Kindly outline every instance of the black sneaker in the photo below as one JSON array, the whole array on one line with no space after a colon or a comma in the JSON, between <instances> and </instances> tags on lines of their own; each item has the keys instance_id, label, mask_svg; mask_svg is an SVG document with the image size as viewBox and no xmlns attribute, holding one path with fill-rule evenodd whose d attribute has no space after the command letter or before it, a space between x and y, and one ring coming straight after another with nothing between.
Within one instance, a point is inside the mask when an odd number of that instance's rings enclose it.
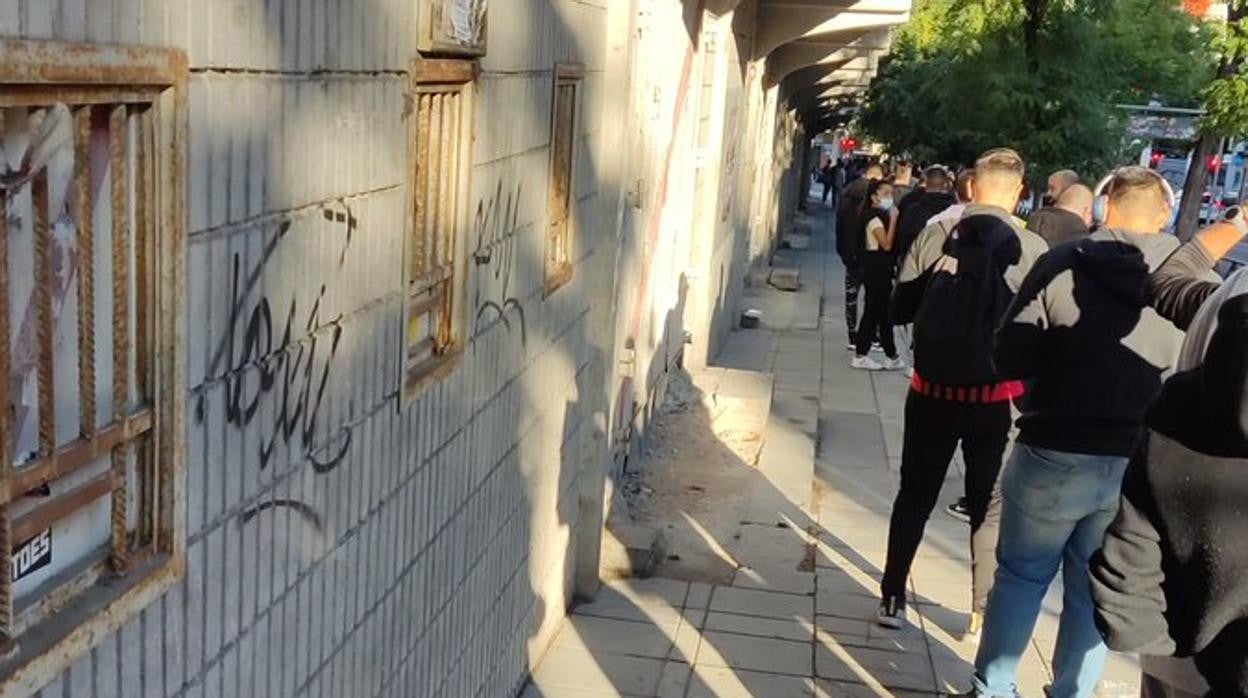
<instances>
[{"instance_id":1,"label":"black sneaker","mask_svg":"<svg viewBox=\"0 0 1248 698\"><path fill-rule=\"evenodd\" d=\"M949 504L946 508L947 513L954 518L966 523L970 524L970 514L966 504L965 497L958 499L956 502Z\"/></svg>"},{"instance_id":2,"label":"black sneaker","mask_svg":"<svg viewBox=\"0 0 1248 698\"><path fill-rule=\"evenodd\" d=\"M903 629L906 624L906 610L904 597L896 596L891 596L883 598L876 620L880 626L892 629Z\"/></svg>"}]
</instances>

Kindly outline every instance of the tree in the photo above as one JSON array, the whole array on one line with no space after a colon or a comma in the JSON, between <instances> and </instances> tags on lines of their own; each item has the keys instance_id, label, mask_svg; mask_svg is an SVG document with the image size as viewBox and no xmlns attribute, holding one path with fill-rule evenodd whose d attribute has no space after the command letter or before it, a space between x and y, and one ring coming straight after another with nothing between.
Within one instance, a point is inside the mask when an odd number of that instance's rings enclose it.
<instances>
[{"instance_id":1,"label":"tree","mask_svg":"<svg viewBox=\"0 0 1248 698\"><path fill-rule=\"evenodd\" d=\"M1214 45L1219 58L1217 76L1203 91L1205 114L1201 120L1200 135L1195 145L1183 192L1177 231L1182 240L1190 238L1196 231L1208 174L1205 164L1213 155L1222 156L1217 151L1222 138L1248 134L1248 74L1245 70L1245 64L1248 59L1248 0L1233 0L1228 6L1228 20L1225 26L1220 27Z\"/></svg>"},{"instance_id":2,"label":"tree","mask_svg":"<svg viewBox=\"0 0 1248 698\"><path fill-rule=\"evenodd\" d=\"M981 151L1001 144L1017 148L1030 160L1034 182L1056 169L1071 167L1089 174L1100 173L1122 159L1125 115L1116 105L1159 97L1171 103L1192 104L1213 72L1202 26L1176 4L1150 0L916 0L911 22L896 35L893 52L868 91L859 122L866 132L895 152L907 151L920 158L967 164Z\"/></svg>"}]
</instances>

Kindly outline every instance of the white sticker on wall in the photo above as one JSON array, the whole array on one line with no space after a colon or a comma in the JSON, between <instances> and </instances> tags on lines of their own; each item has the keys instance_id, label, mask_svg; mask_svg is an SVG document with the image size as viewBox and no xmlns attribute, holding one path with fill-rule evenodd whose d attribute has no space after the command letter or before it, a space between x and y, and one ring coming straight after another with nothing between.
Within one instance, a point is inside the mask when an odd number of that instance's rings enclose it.
<instances>
[{"instance_id":1,"label":"white sticker on wall","mask_svg":"<svg viewBox=\"0 0 1248 698\"><path fill-rule=\"evenodd\" d=\"M52 538L50 528L15 547L12 553L12 561L11 566L12 578L14 582L52 563Z\"/></svg>"},{"instance_id":2,"label":"white sticker on wall","mask_svg":"<svg viewBox=\"0 0 1248 698\"><path fill-rule=\"evenodd\" d=\"M466 46L475 46L481 44L487 6L487 0L449 0L450 10L449 15L455 40Z\"/></svg>"}]
</instances>

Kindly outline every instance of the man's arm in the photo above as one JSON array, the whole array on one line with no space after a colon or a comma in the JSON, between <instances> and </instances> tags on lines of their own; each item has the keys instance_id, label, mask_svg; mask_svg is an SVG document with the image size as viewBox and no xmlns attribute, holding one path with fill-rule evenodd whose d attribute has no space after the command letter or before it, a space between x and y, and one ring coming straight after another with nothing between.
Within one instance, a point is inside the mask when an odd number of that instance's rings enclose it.
<instances>
[{"instance_id":1,"label":"man's arm","mask_svg":"<svg viewBox=\"0 0 1248 698\"><path fill-rule=\"evenodd\" d=\"M899 325L912 324L917 313L933 267L943 254L943 247L952 223L936 223L923 229L910 247L898 270L897 284L893 294L890 311L893 322Z\"/></svg>"},{"instance_id":2,"label":"man's arm","mask_svg":"<svg viewBox=\"0 0 1248 698\"><path fill-rule=\"evenodd\" d=\"M1209 227L1173 253L1150 277L1147 288L1148 300L1157 312L1183 330L1188 328L1205 300L1216 292L1221 285L1204 277L1243 237L1241 230L1234 222L1226 221Z\"/></svg>"},{"instance_id":3,"label":"man's arm","mask_svg":"<svg viewBox=\"0 0 1248 698\"><path fill-rule=\"evenodd\" d=\"M1163 588L1162 552L1159 533L1147 513L1146 461L1148 452L1145 446L1130 464L1124 479L1119 513L1107 532L1102 549L1091 559L1090 573L1097 625L1108 646L1116 651L1153 655L1170 656L1177 650L1165 616L1167 606Z\"/></svg>"}]
</instances>

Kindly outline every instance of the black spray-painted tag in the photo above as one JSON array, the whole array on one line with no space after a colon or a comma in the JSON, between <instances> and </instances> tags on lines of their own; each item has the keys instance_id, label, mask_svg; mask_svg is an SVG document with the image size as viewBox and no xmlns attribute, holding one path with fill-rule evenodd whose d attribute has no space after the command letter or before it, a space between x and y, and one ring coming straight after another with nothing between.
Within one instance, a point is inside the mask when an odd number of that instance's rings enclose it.
<instances>
[{"instance_id":1,"label":"black spray-painted tag","mask_svg":"<svg viewBox=\"0 0 1248 698\"><path fill-rule=\"evenodd\" d=\"M12 553L11 569L12 573L12 581L17 581L32 573L49 565L52 560L52 544L51 529L48 529L15 547Z\"/></svg>"}]
</instances>

